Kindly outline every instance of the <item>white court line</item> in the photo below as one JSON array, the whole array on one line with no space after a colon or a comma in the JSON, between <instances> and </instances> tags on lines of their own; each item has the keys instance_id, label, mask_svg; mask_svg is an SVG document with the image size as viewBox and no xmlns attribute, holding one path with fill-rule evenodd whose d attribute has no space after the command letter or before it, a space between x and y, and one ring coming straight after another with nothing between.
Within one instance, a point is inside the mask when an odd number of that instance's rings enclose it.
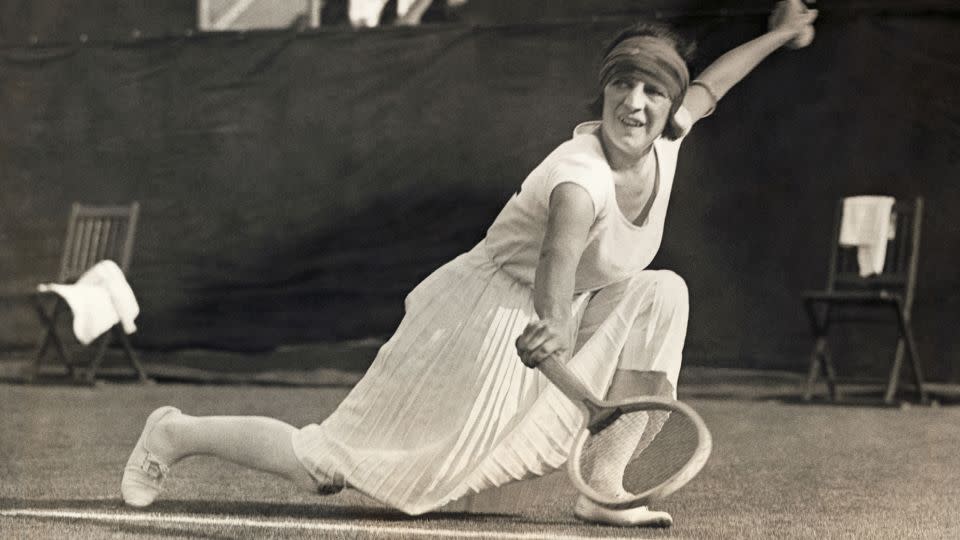
<instances>
[{"instance_id":1,"label":"white court line","mask_svg":"<svg viewBox=\"0 0 960 540\"><path fill-rule=\"evenodd\" d=\"M406 527L323 522L316 521L274 520L260 520L231 517L205 517L176 515L89 512L57 510L15 509L13 510L0 510L0 517L11 517L60 518L78 520L116 522L160 522L170 524L180 524L259 528L264 529L285 529L351 533L359 533L366 532L378 534L407 535L448 538L493 538L523 540L545 539L545 532L533 533L490 531L473 531L458 529L433 529L417 527ZM548 538L560 540L590 540L616 537L561 535L551 533Z\"/></svg>"}]
</instances>

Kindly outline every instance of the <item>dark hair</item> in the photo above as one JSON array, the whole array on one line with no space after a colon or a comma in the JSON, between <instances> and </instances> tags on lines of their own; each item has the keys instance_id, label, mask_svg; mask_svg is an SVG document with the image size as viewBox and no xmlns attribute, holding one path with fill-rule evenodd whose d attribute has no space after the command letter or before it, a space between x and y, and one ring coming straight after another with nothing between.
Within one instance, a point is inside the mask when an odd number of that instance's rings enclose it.
<instances>
[{"instance_id":1,"label":"dark hair","mask_svg":"<svg viewBox=\"0 0 960 540\"><path fill-rule=\"evenodd\" d=\"M663 23L647 21L639 21L621 30L605 45L600 58L601 62L619 43L629 38L639 36L647 36L662 39L672 46L684 61L689 63L696 48L695 42L685 39L671 27ZM600 88L597 97L589 104L589 110L594 117L602 117L603 109L603 89ZM680 128L669 120L663 134L669 139L675 140L681 136Z\"/></svg>"}]
</instances>

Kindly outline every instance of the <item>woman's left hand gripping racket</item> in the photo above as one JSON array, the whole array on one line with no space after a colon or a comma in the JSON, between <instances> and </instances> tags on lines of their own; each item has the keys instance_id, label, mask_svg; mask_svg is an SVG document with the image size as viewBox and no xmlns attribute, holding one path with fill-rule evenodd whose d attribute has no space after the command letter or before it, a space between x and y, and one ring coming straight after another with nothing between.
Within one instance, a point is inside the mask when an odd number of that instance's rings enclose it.
<instances>
[{"instance_id":1,"label":"woman's left hand gripping racket","mask_svg":"<svg viewBox=\"0 0 960 540\"><path fill-rule=\"evenodd\" d=\"M687 404L671 398L644 396L613 402L598 400L573 373L552 355L537 366L552 383L582 409L585 419L585 428L574 441L568 459L568 473L575 487L588 498L601 505L614 509L632 508L669 495L688 483L704 466L712 450L711 434L699 414ZM612 480L603 476L611 474L603 461L619 459L609 455L611 447L622 455L622 441L630 439L621 428L625 425L643 431L642 438L637 433L632 440L636 447L627 449L629 462L616 475L622 474L622 487L619 476Z\"/></svg>"}]
</instances>

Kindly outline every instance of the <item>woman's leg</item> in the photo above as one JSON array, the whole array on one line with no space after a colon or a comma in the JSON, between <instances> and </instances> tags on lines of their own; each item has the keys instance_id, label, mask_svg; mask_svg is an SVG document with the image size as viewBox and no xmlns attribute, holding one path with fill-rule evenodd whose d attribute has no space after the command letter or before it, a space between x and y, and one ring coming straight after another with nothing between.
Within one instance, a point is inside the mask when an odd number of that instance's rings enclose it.
<instances>
[{"instance_id":1,"label":"woman's leg","mask_svg":"<svg viewBox=\"0 0 960 540\"><path fill-rule=\"evenodd\" d=\"M612 359L620 370L663 372L671 384L676 387L686 333L689 309L689 299L685 281L672 271L641 271L631 278L608 286L592 294L588 300L580 319L575 352L591 348L595 350L621 350L618 358ZM593 386L611 383L592 380Z\"/></svg>"},{"instance_id":2,"label":"woman's leg","mask_svg":"<svg viewBox=\"0 0 960 540\"><path fill-rule=\"evenodd\" d=\"M135 506L145 506L151 503L159 493L167 468L184 458L196 455L214 456L249 468L275 474L306 490L317 491L318 483L301 463L294 452L291 439L296 428L284 422L271 418L251 416L219 416L197 417L186 415L171 407L165 407L154 412L147 421L142 434L128 462L121 485L124 501Z\"/></svg>"},{"instance_id":3,"label":"woman's leg","mask_svg":"<svg viewBox=\"0 0 960 540\"><path fill-rule=\"evenodd\" d=\"M598 453L603 457L591 466L590 484L600 491L628 496L623 484L623 476L627 466L632 459L652 442L669 417L669 413L657 411L652 413L640 412L622 416L604 430L603 439L597 441ZM673 387L662 372L626 370L618 369L615 374L606 400L615 401L642 396L671 397L675 394Z\"/></svg>"},{"instance_id":4,"label":"woman's leg","mask_svg":"<svg viewBox=\"0 0 960 540\"><path fill-rule=\"evenodd\" d=\"M196 455L207 455L217 457L245 467L274 474L308 490L316 489L316 483L294 453L291 439L296 428L277 419L255 416L216 416L196 417L182 414L168 416L167 420L158 423L154 443L158 455L167 456L171 465L184 458Z\"/></svg>"},{"instance_id":5,"label":"woman's leg","mask_svg":"<svg viewBox=\"0 0 960 540\"><path fill-rule=\"evenodd\" d=\"M644 271L633 278L599 291L590 301L585 311L578 343L587 340L626 295L639 295L642 307L633 321L605 399L615 400L644 395L674 397L688 317L688 293L684 281L672 271ZM636 453L651 443L668 417L666 413L624 415L607 429L603 461L593 464L590 482L598 490L626 495L623 485L623 476L626 466ZM620 524L647 524L668 525L671 521L669 514L641 509L613 512L598 507L582 496L577 505L577 515L583 518Z\"/></svg>"}]
</instances>

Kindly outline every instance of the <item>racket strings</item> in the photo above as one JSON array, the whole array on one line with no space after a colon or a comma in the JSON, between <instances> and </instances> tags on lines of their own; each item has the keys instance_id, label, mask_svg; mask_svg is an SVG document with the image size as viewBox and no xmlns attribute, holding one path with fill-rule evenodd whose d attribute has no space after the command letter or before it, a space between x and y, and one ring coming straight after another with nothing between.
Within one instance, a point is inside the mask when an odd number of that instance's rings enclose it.
<instances>
[{"instance_id":1,"label":"racket strings","mask_svg":"<svg viewBox=\"0 0 960 540\"><path fill-rule=\"evenodd\" d=\"M662 411L654 410L647 413L649 417L648 423L632 455L631 460L638 459L643 452L652 444L670 417L670 411Z\"/></svg>"},{"instance_id":2,"label":"racket strings","mask_svg":"<svg viewBox=\"0 0 960 540\"><path fill-rule=\"evenodd\" d=\"M659 437L671 416L670 410L654 410L625 413L604 429L589 437L585 444L581 455L580 468L584 479L591 488L604 495L619 498L629 498L660 483L680 468L691 454L692 444L696 443L696 432L682 427L678 434L675 426L685 424L681 421L670 423L675 427L667 437Z\"/></svg>"}]
</instances>

